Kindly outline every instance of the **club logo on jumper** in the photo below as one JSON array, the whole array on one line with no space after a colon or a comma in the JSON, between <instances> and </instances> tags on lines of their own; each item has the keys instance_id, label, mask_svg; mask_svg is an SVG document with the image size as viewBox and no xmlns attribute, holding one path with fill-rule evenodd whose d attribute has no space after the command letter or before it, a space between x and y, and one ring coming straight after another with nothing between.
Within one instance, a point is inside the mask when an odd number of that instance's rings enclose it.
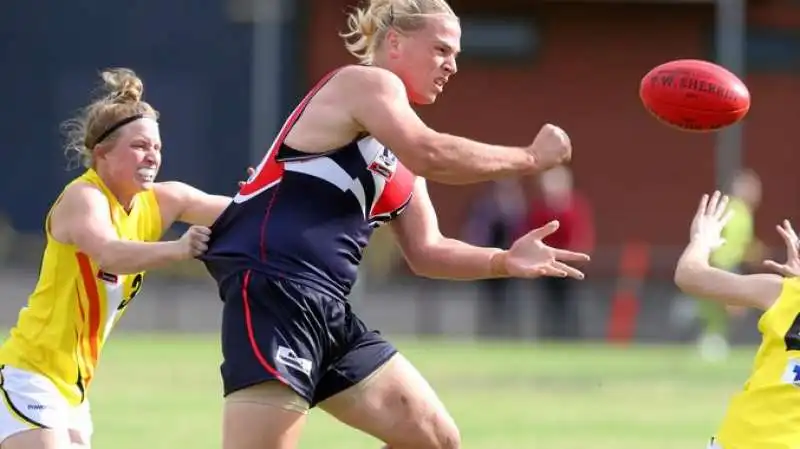
<instances>
[{"instance_id":1,"label":"club logo on jumper","mask_svg":"<svg viewBox=\"0 0 800 449\"><path fill-rule=\"evenodd\" d=\"M788 363L781 380L785 383L800 387L800 359L791 359Z\"/></svg>"},{"instance_id":2,"label":"club logo on jumper","mask_svg":"<svg viewBox=\"0 0 800 449\"><path fill-rule=\"evenodd\" d=\"M368 169L372 172L387 179L391 179L392 175L394 174L397 167L397 158L389 149L384 147L383 150L369 166Z\"/></svg>"},{"instance_id":3,"label":"club logo on jumper","mask_svg":"<svg viewBox=\"0 0 800 449\"><path fill-rule=\"evenodd\" d=\"M275 358L276 362L281 364L287 367L295 369L303 373L310 377L313 364L311 360L298 357L292 349L282 346L278 346Z\"/></svg>"}]
</instances>

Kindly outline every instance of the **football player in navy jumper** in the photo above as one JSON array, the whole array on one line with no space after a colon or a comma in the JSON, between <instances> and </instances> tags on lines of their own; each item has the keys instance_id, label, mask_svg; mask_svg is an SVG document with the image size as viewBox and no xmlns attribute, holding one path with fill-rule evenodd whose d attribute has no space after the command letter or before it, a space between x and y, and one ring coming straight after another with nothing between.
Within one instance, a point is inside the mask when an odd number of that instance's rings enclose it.
<instances>
[{"instance_id":1,"label":"football player in navy jumper","mask_svg":"<svg viewBox=\"0 0 800 449\"><path fill-rule=\"evenodd\" d=\"M349 16L349 31L343 35L348 49L361 63L339 68L323 77L291 114L259 165L213 226L209 248L202 260L217 282L224 305L222 323L222 375L224 387L223 449L295 449L309 408L317 405L343 422L377 438L393 449L451 449L460 447L458 428L433 390L411 363L377 332L369 328L353 312L347 301L364 249L374 228L389 221L407 262L417 275L435 278L469 280L497 277L584 276L580 271L564 262L589 260L586 255L548 247L541 239L557 229L555 221L520 238L509 250L476 247L441 235L424 180L449 184L464 184L537 173L570 160L571 146L567 134L555 125L544 125L529 147L511 147L491 145L433 131L422 122L410 105L432 104L456 70L456 57L460 50L460 22L445 0L373 0Z\"/></svg>"}]
</instances>

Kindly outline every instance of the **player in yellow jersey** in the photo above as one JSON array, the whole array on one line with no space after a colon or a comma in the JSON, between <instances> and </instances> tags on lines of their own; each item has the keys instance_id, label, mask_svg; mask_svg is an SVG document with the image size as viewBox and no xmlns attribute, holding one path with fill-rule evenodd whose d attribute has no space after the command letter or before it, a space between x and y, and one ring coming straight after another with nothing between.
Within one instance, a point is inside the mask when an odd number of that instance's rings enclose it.
<instances>
[{"instance_id":1,"label":"player in yellow jersey","mask_svg":"<svg viewBox=\"0 0 800 449\"><path fill-rule=\"evenodd\" d=\"M726 211L728 199L716 191L711 197L704 195L691 225L690 242L678 262L675 274L676 283L684 292L728 305L751 307L764 311L757 325L763 339L755 358L751 374L744 387L731 401L721 425L708 447L715 449L800 449L800 278L800 261L797 250L797 237L787 220L778 229L787 244L788 262L782 266L768 260L766 264L787 277L771 274L739 275L710 266L709 259L712 251L723 243L720 233L733 213Z\"/></svg>"},{"instance_id":2,"label":"player in yellow jersey","mask_svg":"<svg viewBox=\"0 0 800 449\"><path fill-rule=\"evenodd\" d=\"M107 93L88 106L78 118L70 121L68 151L78 153L88 170L67 185L45 218L46 243L39 280L9 337L0 349L0 449L60 449L89 447L92 429L86 393L91 384L103 346L112 328L141 288L145 270L200 255L205 251L211 224L229 203L231 198L209 195L179 182L154 183L161 161L161 143L156 111L141 99L142 81L129 69L115 69L102 73ZM160 242L162 233L176 220L194 225L179 240Z\"/></svg>"},{"instance_id":3,"label":"player in yellow jersey","mask_svg":"<svg viewBox=\"0 0 800 449\"><path fill-rule=\"evenodd\" d=\"M734 214L721 233L726 243L711 253L710 260L711 265L727 271L743 271L749 253L758 245L754 232L753 216L761 200L761 180L753 170L744 170L736 173L731 181L728 208ZM698 309L703 328L697 343L702 357L709 361L720 361L726 358L729 350L728 331L730 317L742 314L744 310L737 307L728 307L712 301L700 301Z\"/></svg>"}]
</instances>

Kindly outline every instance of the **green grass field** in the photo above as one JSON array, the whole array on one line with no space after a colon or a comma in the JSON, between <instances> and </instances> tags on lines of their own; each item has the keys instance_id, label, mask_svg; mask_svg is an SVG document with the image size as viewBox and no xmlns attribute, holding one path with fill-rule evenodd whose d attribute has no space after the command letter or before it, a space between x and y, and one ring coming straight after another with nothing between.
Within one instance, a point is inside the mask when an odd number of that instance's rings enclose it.
<instances>
[{"instance_id":1,"label":"green grass field","mask_svg":"<svg viewBox=\"0 0 800 449\"><path fill-rule=\"evenodd\" d=\"M597 345L560 346L504 343L409 341L398 345L434 385L460 426L465 449L612 449L671 449L704 448L724 412L728 398L739 389L748 372L754 348L738 349L727 363L710 366L699 361L690 347L640 346L620 349ZM220 357L216 336L140 336L117 334L109 341L90 395L95 420L94 448L134 449L219 448L221 399L218 366ZM312 411L300 448L305 449L378 449L381 444L336 422L322 411Z\"/></svg>"}]
</instances>

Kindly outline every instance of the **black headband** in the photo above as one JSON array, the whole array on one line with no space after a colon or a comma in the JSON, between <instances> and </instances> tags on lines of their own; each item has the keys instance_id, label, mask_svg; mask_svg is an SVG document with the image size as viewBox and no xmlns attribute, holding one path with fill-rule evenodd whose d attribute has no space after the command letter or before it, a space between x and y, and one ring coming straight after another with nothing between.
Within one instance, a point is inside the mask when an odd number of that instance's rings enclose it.
<instances>
[{"instance_id":1,"label":"black headband","mask_svg":"<svg viewBox=\"0 0 800 449\"><path fill-rule=\"evenodd\" d=\"M100 143L104 140L115 131L125 125L130 123L134 121L145 117L145 114L138 114L125 118L117 122L111 126L98 137L94 143L90 147L87 143L87 148L91 149Z\"/></svg>"}]
</instances>

